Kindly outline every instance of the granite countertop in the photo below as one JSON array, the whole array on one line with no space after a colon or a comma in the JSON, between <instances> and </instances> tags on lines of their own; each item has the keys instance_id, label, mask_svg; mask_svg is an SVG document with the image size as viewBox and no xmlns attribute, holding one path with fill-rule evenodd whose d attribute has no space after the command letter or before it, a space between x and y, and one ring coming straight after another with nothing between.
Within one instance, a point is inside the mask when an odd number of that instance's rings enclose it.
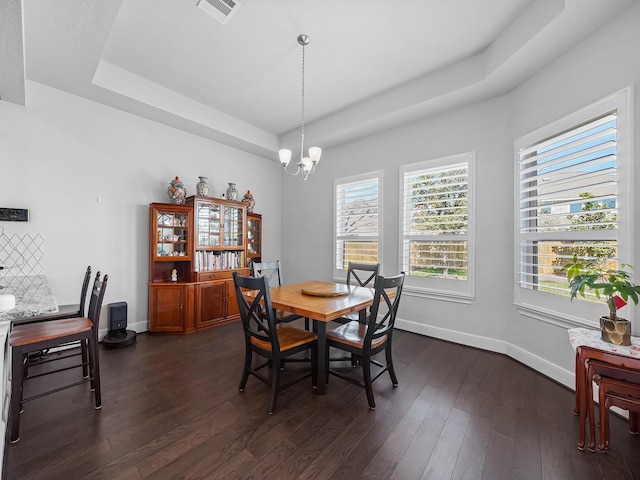
<instances>
[{"instance_id":1,"label":"granite countertop","mask_svg":"<svg viewBox=\"0 0 640 480\"><path fill-rule=\"evenodd\" d=\"M19 318L30 317L48 313L54 313L58 311L58 306L49 286L45 275L32 275L28 276L17 276L0 279L0 294L11 294L15 296L16 300L16 308L0 314L0 322L5 322L14 320Z\"/></svg>"}]
</instances>

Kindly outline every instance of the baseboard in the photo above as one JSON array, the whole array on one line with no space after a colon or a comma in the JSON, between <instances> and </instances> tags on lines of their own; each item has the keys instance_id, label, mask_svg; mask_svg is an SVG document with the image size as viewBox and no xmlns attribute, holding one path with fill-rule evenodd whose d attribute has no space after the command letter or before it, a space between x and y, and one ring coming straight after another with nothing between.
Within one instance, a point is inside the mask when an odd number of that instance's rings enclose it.
<instances>
[{"instance_id":1,"label":"baseboard","mask_svg":"<svg viewBox=\"0 0 640 480\"><path fill-rule=\"evenodd\" d=\"M517 361L535 370L561 384L573 390L575 389L575 377L574 372L561 367L518 346L510 343L483 336L456 331L410 321L398 318L395 325L398 329L464 345L507 355Z\"/></svg>"}]
</instances>

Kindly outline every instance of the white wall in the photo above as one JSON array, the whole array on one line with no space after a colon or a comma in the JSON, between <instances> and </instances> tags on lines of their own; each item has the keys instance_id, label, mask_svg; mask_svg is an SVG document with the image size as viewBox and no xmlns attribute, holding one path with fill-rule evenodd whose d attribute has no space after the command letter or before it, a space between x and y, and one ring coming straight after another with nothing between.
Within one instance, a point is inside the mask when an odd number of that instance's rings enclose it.
<instances>
[{"instance_id":1,"label":"white wall","mask_svg":"<svg viewBox=\"0 0 640 480\"><path fill-rule=\"evenodd\" d=\"M177 174L183 180L189 195L194 194L199 175L209 177L210 196L221 196L229 182L235 182L241 196L250 188L257 201L255 211L264 215L264 255L270 258L280 257L281 175L278 163L154 122L32 82L27 82L27 107L0 101L0 207L27 208L30 214L29 223L0 222L6 235L41 234L45 241L44 267L58 303L77 303L83 273L87 265L110 275L105 304L122 301L128 302L128 328L140 331L147 330L148 232L148 203L169 201L166 192L169 183ZM106 333L108 317L105 307L101 320L102 334Z\"/></svg>"},{"instance_id":2,"label":"white wall","mask_svg":"<svg viewBox=\"0 0 640 480\"><path fill-rule=\"evenodd\" d=\"M573 354L566 331L570 324L545 322L518 314L513 304L514 294L514 168L513 145L516 138L630 85L638 86L640 79L640 57L636 54L640 40L640 5L636 5L598 31L508 95L441 115L358 141L325 150L317 172L306 182L296 179L283 179L283 221L282 244L283 260L289 269L289 281L306 280L310 275L329 280L332 275L332 191L334 179L382 169L384 233L383 273L391 274L399 272L398 175L400 165L474 150L476 154L476 288L474 301L468 305L421 298L404 295L401 305L398 326L412 331L508 354L567 385L573 385ZM640 119L640 95L636 95L635 106L636 119ZM635 184L640 184L640 166L636 165ZM636 190L634 204L640 206L640 193ZM634 128L636 145L640 145L640 134ZM640 266L640 254L636 253L633 264ZM640 221L636 221L636 238L640 230Z\"/></svg>"}]
</instances>

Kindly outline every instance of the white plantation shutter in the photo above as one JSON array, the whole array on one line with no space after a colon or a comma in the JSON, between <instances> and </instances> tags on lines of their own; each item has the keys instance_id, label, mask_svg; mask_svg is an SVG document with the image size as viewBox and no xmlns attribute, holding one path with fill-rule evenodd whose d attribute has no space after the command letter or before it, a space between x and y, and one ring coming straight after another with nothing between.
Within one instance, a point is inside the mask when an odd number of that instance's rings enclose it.
<instances>
[{"instance_id":1,"label":"white plantation shutter","mask_svg":"<svg viewBox=\"0 0 640 480\"><path fill-rule=\"evenodd\" d=\"M515 140L515 270L515 303L519 313L545 321L596 326L600 315L606 315L606 305L586 290L588 302L581 297L569 302L569 290L565 272L561 268L575 255L583 261L606 257L607 266L616 269L622 263L633 263L634 247L633 161L632 92L627 88ZM623 313L628 320L633 320L634 310L627 307Z\"/></svg>"},{"instance_id":2,"label":"white plantation shutter","mask_svg":"<svg viewBox=\"0 0 640 480\"><path fill-rule=\"evenodd\" d=\"M617 111L610 111L561 133L534 143L519 151L519 207L520 265L519 284L521 288L539 289L549 293L567 294L568 287L562 267L575 254L584 259L605 255L611 257L612 267L617 263L618 224Z\"/></svg>"},{"instance_id":3,"label":"white plantation shutter","mask_svg":"<svg viewBox=\"0 0 640 480\"><path fill-rule=\"evenodd\" d=\"M473 168L473 152L404 166L401 171L402 214L401 218L402 246L401 259L402 267L408 276L409 284L425 288L434 288L471 296L473 283L469 273L472 265L471 239L472 185L471 180Z\"/></svg>"},{"instance_id":4,"label":"white plantation shutter","mask_svg":"<svg viewBox=\"0 0 640 480\"><path fill-rule=\"evenodd\" d=\"M349 262L374 264L379 262L380 232L380 171L367 175L345 179L337 180L335 184L335 270L346 270Z\"/></svg>"}]
</instances>

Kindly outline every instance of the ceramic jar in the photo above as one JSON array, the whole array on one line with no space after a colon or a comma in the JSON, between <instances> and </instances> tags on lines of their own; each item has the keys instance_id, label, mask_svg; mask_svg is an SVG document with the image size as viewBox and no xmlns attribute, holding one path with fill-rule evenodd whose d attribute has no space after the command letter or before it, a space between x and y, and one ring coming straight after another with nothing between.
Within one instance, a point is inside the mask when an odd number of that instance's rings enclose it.
<instances>
[{"instance_id":1,"label":"ceramic jar","mask_svg":"<svg viewBox=\"0 0 640 480\"><path fill-rule=\"evenodd\" d=\"M238 201L238 192L236 188L236 184L234 183L229 182L228 185L229 185L226 191L226 196L227 200L236 201Z\"/></svg>"},{"instance_id":2,"label":"ceramic jar","mask_svg":"<svg viewBox=\"0 0 640 480\"><path fill-rule=\"evenodd\" d=\"M208 196L209 188L208 181L208 177L200 176L199 179L200 180L196 185L196 195L199 196Z\"/></svg>"},{"instance_id":3,"label":"ceramic jar","mask_svg":"<svg viewBox=\"0 0 640 480\"><path fill-rule=\"evenodd\" d=\"M631 345L631 325L629 321L623 318L619 317L615 321L611 321L608 316L600 316L600 321L601 339L605 342L616 345L629 346Z\"/></svg>"},{"instance_id":4,"label":"ceramic jar","mask_svg":"<svg viewBox=\"0 0 640 480\"><path fill-rule=\"evenodd\" d=\"M246 194L244 196L242 200L243 203L246 203L246 207L248 212L253 212L254 207L255 205L255 201L254 197L249 190L248 190Z\"/></svg>"},{"instance_id":5,"label":"ceramic jar","mask_svg":"<svg viewBox=\"0 0 640 480\"><path fill-rule=\"evenodd\" d=\"M169 198L171 203L180 204L184 204L187 193L187 191L182 182L177 175L174 180L171 181L167 191Z\"/></svg>"}]
</instances>

